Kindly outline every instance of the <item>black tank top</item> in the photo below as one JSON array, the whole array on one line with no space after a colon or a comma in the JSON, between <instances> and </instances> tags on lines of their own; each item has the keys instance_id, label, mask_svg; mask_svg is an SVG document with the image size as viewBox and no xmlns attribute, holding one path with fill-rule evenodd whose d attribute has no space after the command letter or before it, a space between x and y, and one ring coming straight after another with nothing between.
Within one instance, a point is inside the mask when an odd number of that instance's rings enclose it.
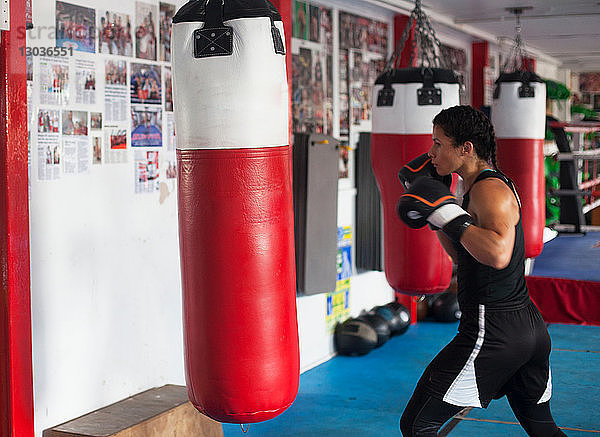
<instances>
[{"instance_id":1,"label":"black tank top","mask_svg":"<svg viewBox=\"0 0 600 437\"><path fill-rule=\"evenodd\" d=\"M515 240L512 254L508 266L502 269L496 269L478 262L461 244L455 244L457 255L457 295L460 307L463 311L477 308L479 304L484 304L488 310L511 310L521 308L527 305L530 301L525 279L525 262L524 235L521 218L521 207L519 198L514 188L513 182L500 172L489 169L480 173L475 180L473 185L481 180L489 178L499 178L507 184L515 196L519 205L519 220L515 227ZM468 209L470 189L464 195L462 205L463 209Z\"/></svg>"}]
</instances>

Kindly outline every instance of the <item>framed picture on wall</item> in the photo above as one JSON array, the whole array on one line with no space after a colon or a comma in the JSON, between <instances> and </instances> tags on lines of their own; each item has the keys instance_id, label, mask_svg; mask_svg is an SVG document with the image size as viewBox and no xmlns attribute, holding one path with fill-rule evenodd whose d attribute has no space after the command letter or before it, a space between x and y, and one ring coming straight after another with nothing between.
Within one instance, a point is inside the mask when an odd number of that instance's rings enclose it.
<instances>
[{"instance_id":1,"label":"framed picture on wall","mask_svg":"<svg viewBox=\"0 0 600 437\"><path fill-rule=\"evenodd\" d=\"M594 97L593 102L593 106L594 110L599 111L600 109L600 94L595 94Z\"/></svg>"},{"instance_id":2,"label":"framed picture on wall","mask_svg":"<svg viewBox=\"0 0 600 437\"><path fill-rule=\"evenodd\" d=\"M56 1L56 47L63 47L85 52L95 53L96 49L95 44L96 40L95 36L95 32L96 13L94 9L80 6L64 2Z\"/></svg>"},{"instance_id":3,"label":"framed picture on wall","mask_svg":"<svg viewBox=\"0 0 600 437\"><path fill-rule=\"evenodd\" d=\"M583 104L590 104L591 102L591 94L589 93L582 93L580 102Z\"/></svg>"}]
</instances>

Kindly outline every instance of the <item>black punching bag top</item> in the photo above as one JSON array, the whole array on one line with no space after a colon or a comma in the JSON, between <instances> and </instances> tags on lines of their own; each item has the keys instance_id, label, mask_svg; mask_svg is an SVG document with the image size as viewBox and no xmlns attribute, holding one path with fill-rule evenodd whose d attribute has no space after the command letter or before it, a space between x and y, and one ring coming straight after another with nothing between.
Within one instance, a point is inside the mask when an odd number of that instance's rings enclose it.
<instances>
[{"instance_id":1,"label":"black punching bag top","mask_svg":"<svg viewBox=\"0 0 600 437\"><path fill-rule=\"evenodd\" d=\"M267 0L226 0L223 4L223 21L242 18L269 17L276 21L282 21L280 14L274 6ZM173 18L173 23L190 22L206 22L206 0L191 0L179 9ZM222 0L209 0L221 3Z\"/></svg>"}]
</instances>

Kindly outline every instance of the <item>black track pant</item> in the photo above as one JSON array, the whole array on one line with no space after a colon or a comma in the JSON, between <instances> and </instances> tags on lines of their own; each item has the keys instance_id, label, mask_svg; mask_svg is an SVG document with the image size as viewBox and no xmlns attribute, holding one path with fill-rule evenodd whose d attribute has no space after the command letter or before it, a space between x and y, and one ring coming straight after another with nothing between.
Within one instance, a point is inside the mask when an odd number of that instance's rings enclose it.
<instances>
[{"instance_id":1,"label":"black track pant","mask_svg":"<svg viewBox=\"0 0 600 437\"><path fill-rule=\"evenodd\" d=\"M430 396L425 390L421 390L417 387L400 420L400 427L403 437L430 437L437 436L438 431L444 423L461 411L464 407L456 406ZM509 396L509 403L518 420L529 436L536 437L555 437L566 436L556 425L551 414L548 402L526 406L521 405Z\"/></svg>"}]
</instances>

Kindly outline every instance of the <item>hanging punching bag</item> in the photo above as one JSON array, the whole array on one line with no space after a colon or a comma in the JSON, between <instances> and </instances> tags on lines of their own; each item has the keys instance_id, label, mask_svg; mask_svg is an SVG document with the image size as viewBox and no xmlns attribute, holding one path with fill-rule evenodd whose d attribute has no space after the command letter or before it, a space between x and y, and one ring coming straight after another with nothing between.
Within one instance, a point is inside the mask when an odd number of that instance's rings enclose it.
<instances>
[{"instance_id":1,"label":"hanging punching bag","mask_svg":"<svg viewBox=\"0 0 600 437\"><path fill-rule=\"evenodd\" d=\"M532 71L517 71L510 73L502 73L497 80L491 112L491 118L495 130L497 145L497 159L500 170L513 180L521 199L522 209L522 221L525 238L525 257L530 258L538 257L543 248L543 231L545 224L545 184L543 147L545 135L546 115L546 90L544 81Z\"/></svg>"},{"instance_id":2,"label":"hanging punching bag","mask_svg":"<svg viewBox=\"0 0 600 437\"><path fill-rule=\"evenodd\" d=\"M432 121L435 115L444 109L459 104L459 79L452 70L437 68L406 68L389 70L381 74L375 82L372 121L371 148L372 167L382 197L384 230L384 268L388 284L398 292L415 295L436 293L447 289L450 283L452 267L452 262L442 248L435 234L427 227L417 230L411 229L401 221L396 212L397 203L404 190L397 176L401 167L418 156L429 151L432 143Z\"/></svg>"},{"instance_id":3,"label":"hanging punching bag","mask_svg":"<svg viewBox=\"0 0 600 437\"><path fill-rule=\"evenodd\" d=\"M297 393L299 377L299 354L296 310L292 191L288 126L288 87L286 77L283 25L279 13L267 0L189 1L178 11L173 20L172 37L172 61L175 123L177 134L179 233L183 296L183 319L186 381L190 400L199 411L218 421L233 423L252 423L273 418L291 405Z\"/></svg>"}]
</instances>

